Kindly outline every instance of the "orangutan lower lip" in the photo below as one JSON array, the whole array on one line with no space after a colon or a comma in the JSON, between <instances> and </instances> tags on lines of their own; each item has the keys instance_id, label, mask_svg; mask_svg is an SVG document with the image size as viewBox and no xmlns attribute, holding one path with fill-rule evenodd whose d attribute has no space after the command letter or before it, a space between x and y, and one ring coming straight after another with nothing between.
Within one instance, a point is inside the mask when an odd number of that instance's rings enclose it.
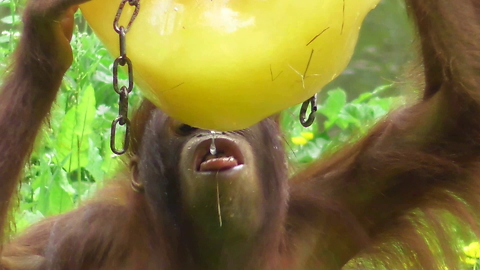
<instances>
[{"instance_id":1,"label":"orangutan lower lip","mask_svg":"<svg viewBox=\"0 0 480 270\"><path fill-rule=\"evenodd\" d=\"M217 172L226 171L234 168L238 166L243 165L243 156L237 144L232 140L224 138L216 138L215 143L217 153L214 155L211 154L209 149L210 149L211 140L207 140L199 144L196 153L195 162L197 171L202 172Z\"/></svg>"}]
</instances>

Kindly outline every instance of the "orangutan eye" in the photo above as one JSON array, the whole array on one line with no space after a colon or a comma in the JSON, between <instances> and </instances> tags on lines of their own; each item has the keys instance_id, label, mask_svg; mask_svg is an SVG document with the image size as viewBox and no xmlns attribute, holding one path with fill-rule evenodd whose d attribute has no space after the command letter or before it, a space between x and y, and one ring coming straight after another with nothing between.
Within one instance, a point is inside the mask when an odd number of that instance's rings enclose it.
<instances>
[{"instance_id":1,"label":"orangutan eye","mask_svg":"<svg viewBox=\"0 0 480 270\"><path fill-rule=\"evenodd\" d=\"M171 128L174 133L180 136L185 136L190 134L197 130L197 128L191 126L180 122L176 120L172 119L171 120Z\"/></svg>"},{"instance_id":2,"label":"orangutan eye","mask_svg":"<svg viewBox=\"0 0 480 270\"><path fill-rule=\"evenodd\" d=\"M195 131L196 129L197 131L197 128L190 126L186 124L181 124L178 128L178 133L181 134L186 135L191 133Z\"/></svg>"}]
</instances>

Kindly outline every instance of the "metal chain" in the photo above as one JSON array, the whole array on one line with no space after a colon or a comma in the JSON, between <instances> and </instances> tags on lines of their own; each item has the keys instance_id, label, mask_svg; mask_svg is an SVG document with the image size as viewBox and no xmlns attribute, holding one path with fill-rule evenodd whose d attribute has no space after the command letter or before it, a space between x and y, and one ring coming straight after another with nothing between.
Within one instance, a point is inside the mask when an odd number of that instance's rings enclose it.
<instances>
[{"instance_id":1,"label":"metal chain","mask_svg":"<svg viewBox=\"0 0 480 270\"><path fill-rule=\"evenodd\" d=\"M304 102L302 104L299 116L300 123L305 127L308 127L312 125L315 119L317 108L317 94L316 94ZM309 106L311 106L311 110L309 115L308 118L306 116L307 110Z\"/></svg>"},{"instance_id":2,"label":"metal chain","mask_svg":"<svg viewBox=\"0 0 480 270\"><path fill-rule=\"evenodd\" d=\"M128 57L126 51L126 34L130 29L138 14L140 9L140 0L121 0L113 25L114 29L119 35L120 56L115 59L113 67L113 85L114 89L119 96L119 116L112 122L110 146L112 151L113 152L118 155L124 154L127 150L129 145L130 127L130 122L128 118L128 95L132 90L134 85L133 70L133 66L131 61ZM309 127L314 122L317 109L317 96L316 94L304 102L303 101L299 116L300 123L305 127ZM120 18L123 12L126 3L135 8L128 24L126 27L119 25ZM122 126L126 124L126 132L122 149L117 149L115 145L116 132L117 126ZM128 86L119 86L118 77L118 67L127 65L128 75ZM312 108L307 119L306 115L309 105Z\"/></svg>"},{"instance_id":3,"label":"metal chain","mask_svg":"<svg viewBox=\"0 0 480 270\"><path fill-rule=\"evenodd\" d=\"M113 66L113 87L115 91L119 96L119 116L112 122L111 131L110 145L112 152L118 155L122 155L128 150L130 133L130 122L128 118L128 94L132 91L134 86L133 67L131 60L128 58L126 50L126 33L129 31L139 12L140 6L140 0L121 0L121 2L118 9L112 26L119 36L119 43L120 55L115 60ZM126 3L135 8L127 27L121 26L119 22L123 12ZM118 126L125 126L126 128L124 141L122 147L118 150L115 144L116 135ZM128 78L128 85L124 85L120 86L118 79L119 66L127 66Z\"/></svg>"}]
</instances>

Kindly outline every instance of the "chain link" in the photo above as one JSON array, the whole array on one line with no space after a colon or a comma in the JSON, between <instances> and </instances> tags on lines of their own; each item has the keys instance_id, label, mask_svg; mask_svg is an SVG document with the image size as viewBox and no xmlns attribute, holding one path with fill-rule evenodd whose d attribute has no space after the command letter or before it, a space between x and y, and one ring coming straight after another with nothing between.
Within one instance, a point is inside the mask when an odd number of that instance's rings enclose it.
<instances>
[{"instance_id":1,"label":"chain link","mask_svg":"<svg viewBox=\"0 0 480 270\"><path fill-rule=\"evenodd\" d=\"M316 116L317 106L317 94L316 94L304 102L302 104L299 116L300 123L305 127L308 127L312 125L314 121ZM311 108L311 110L309 115L307 119L306 115L309 105Z\"/></svg>"},{"instance_id":2,"label":"chain link","mask_svg":"<svg viewBox=\"0 0 480 270\"><path fill-rule=\"evenodd\" d=\"M119 96L119 116L112 122L111 131L110 145L112 152L118 155L122 155L128 150L130 133L130 122L128 118L128 95L133 89L134 85L133 66L131 60L127 57L126 36L137 16L140 8L140 0L121 0L121 2L118 9L112 26L119 36L119 45L120 55L115 60L113 64L113 87L115 91ZM124 10L124 8L127 3L131 6L135 8L127 26L125 27L120 24L120 19ZM125 137L121 149L117 148L115 143L116 139L117 129L120 126L125 126ZM128 74L128 85L120 85L118 80L119 72L119 66L126 66Z\"/></svg>"}]
</instances>

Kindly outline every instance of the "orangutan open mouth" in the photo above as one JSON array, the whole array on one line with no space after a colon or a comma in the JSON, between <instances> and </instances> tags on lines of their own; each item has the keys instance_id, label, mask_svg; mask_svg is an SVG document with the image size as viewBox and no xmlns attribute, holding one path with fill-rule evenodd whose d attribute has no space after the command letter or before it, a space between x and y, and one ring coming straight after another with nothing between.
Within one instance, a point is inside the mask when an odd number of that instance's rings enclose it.
<instances>
[{"instance_id":1,"label":"orangutan open mouth","mask_svg":"<svg viewBox=\"0 0 480 270\"><path fill-rule=\"evenodd\" d=\"M210 152L210 146L212 141L210 139L205 141L201 143L197 149L196 153L195 162L197 171L202 172L215 172L226 171L235 168L244 164L244 158L239 147L235 141L225 138L216 138L215 141L216 152L214 156Z\"/></svg>"}]
</instances>

